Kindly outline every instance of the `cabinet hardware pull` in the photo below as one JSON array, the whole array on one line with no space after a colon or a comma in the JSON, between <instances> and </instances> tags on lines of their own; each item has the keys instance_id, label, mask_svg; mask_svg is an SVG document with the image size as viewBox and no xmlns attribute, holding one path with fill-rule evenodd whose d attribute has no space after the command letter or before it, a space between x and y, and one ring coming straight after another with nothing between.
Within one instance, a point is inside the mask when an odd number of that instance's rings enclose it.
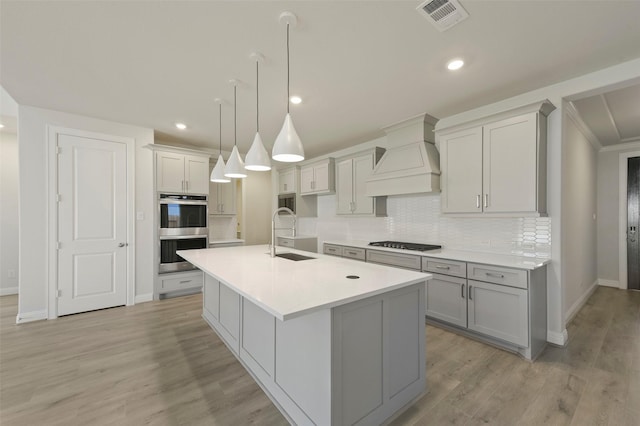
<instances>
[{"instance_id":1,"label":"cabinet hardware pull","mask_svg":"<svg viewBox=\"0 0 640 426\"><path fill-rule=\"evenodd\" d=\"M476 207L479 208L480 208L480 200L481 196L479 195L477 195L476 200Z\"/></svg>"},{"instance_id":2,"label":"cabinet hardware pull","mask_svg":"<svg viewBox=\"0 0 640 426\"><path fill-rule=\"evenodd\" d=\"M285 182L284 187L285 192L287 189L287 185Z\"/></svg>"},{"instance_id":3,"label":"cabinet hardware pull","mask_svg":"<svg viewBox=\"0 0 640 426\"><path fill-rule=\"evenodd\" d=\"M484 206L485 208L488 207L488 194L485 194L484 201Z\"/></svg>"},{"instance_id":4,"label":"cabinet hardware pull","mask_svg":"<svg viewBox=\"0 0 640 426\"><path fill-rule=\"evenodd\" d=\"M182 185L181 187L184 192L185 188L185 184L184 186L185 182L186 181L182 180Z\"/></svg>"},{"instance_id":5,"label":"cabinet hardware pull","mask_svg":"<svg viewBox=\"0 0 640 426\"><path fill-rule=\"evenodd\" d=\"M437 265L435 266L437 269L448 270L451 268L448 266L443 266Z\"/></svg>"},{"instance_id":6,"label":"cabinet hardware pull","mask_svg":"<svg viewBox=\"0 0 640 426\"><path fill-rule=\"evenodd\" d=\"M486 275L490 277L503 278L504 278L504 276L503 274L499 274L495 273L486 272Z\"/></svg>"},{"instance_id":7,"label":"cabinet hardware pull","mask_svg":"<svg viewBox=\"0 0 640 426\"><path fill-rule=\"evenodd\" d=\"M193 280L184 280L179 282L181 283L179 284L188 283L192 281Z\"/></svg>"},{"instance_id":8,"label":"cabinet hardware pull","mask_svg":"<svg viewBox=\"0 0 640 426\"><path fill-rule=\"evenodd\" d=\"M461 287L461 296L464 300L465 297L464 292L465 288L465 284L462 284Z\"/></svg>"},{"instance_id":9,"label":"cabinet hardware pull","mask_svg":"<svg viewBox=\"0 0 640 426\"><path fill-rule=\"evenodd\" d=\"M472 295L472 291L473 287L471 286L469 286L468 291L468 296L469 300L473 300Z\"/></svg>"},{"instance_id":10,"label":"cabinet hardware pull","mask_svg":"<svg viewBox=\"0 0 640 426\"><path fill-rule=\"evenodd\" d=\"M349 251L348 254L356 256L354 255L357 255L357 253L352 251Z\"/></svg>"},{"instance_id":11,"label":"cabinet hardware pull","mask_svg":"<svg viewBox=\"0 0 640 426\"><path fill-rule=\"evenodd\" d=\"M186 191L190 190L189 189L189 181L187 181L189 180L185 181L186 185Z\"/></svg>"}]
</instances>

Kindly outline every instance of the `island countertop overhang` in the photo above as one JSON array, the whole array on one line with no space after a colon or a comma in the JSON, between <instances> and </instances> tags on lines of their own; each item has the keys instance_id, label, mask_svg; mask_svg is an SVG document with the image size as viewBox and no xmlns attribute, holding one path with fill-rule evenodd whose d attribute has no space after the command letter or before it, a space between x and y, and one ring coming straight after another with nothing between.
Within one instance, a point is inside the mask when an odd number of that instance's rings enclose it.
<instances>
[{"instance_id":1,"label":"island countertop overhang","mask_svg":"<svg viewBox=\"0 0 640 426\"><path fill-rule=\"evenodd\" d=\"M319 254L288 249L284 251L314 257L310 260L294 261L277 257L271 259L267 245L246 246L178 251L179 255L209 275L236 291L241 295L283 321L323 309L331 308L425 281L431 278L430 274L344 259ZM346 276L357 276L357 279L350 279Z\"/></svg>"}]
</instances>

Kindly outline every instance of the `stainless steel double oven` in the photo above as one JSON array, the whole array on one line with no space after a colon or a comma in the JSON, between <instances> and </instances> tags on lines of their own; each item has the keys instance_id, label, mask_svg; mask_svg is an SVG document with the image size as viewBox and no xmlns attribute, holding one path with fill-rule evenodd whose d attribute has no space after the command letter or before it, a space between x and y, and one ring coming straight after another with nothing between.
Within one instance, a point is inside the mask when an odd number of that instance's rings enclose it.
<instances>
[{"instance_id":1,"label":"stainless steel double oven","mask_svg":"<svg viewBox=\"0 0 640 426\"><path fill-rule=\"evenodd\" d=\"M208 248L208 225L207 196L201 195L167 194L159 194L159 258L159 274L197 269L175 253L180 250Z\"/></svg>"}]
</instances>

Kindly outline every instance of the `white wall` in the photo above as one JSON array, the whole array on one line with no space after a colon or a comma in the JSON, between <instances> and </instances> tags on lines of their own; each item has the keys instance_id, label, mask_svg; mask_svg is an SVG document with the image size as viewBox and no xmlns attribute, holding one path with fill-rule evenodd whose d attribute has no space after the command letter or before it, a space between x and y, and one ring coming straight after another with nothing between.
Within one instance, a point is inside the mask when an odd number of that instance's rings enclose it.
<instances>
[{"instance_id":1,"label":"white wall","mask_svg":"<svg viewBox=\"0 0 640 426\"><path fill-rule=\"evenodd\" d=\"M619 193L620 184L619 175L619 163L621 154L640 151L640 143L626 145L624 149L612 150L603 150L598 154L597 167L598 171L597 188L597 203L598 215L597 228L598 250L597 272L601 282L614 286L619 286L620 277L619 272L619 242L620 238L619 227L620 206Z\"/></svg>"},{"instance_id":2,"label":"white wall","mask_svg":"<svg viewBox=\"0 0 640 426\"><path fill-rule=\"evenodd\" d=\"M153 130L55 111L26 106L19 106L19 136L20 226L19 307L18 320L46 318L47 312L48 262L48 222L47 211L48 189L48 160L47 156L48 126L56 126L135 139L135 212L143 212L144 220L135 222L135 297L151 296L153 289L153 216L154 212L152 151L142 146L154 143Z\"/></svg>"},{"instance_id":3,"label":"white wall","mask_svg":"<svg viewBox=\"0 0 640 426\"><path fill-rule=\"evenodd\" d=\"M568 320L582 305L597 283L597 224L596 220L597 168L597 151L580 129L577 119L568 113L564 114L564 153L562 161L562 242L562 255L564 272L564 310Z\"/></svg>"},{"instance_id":4,"label":"white wall","mask_svg":"<svg viewBox=\"0 0 640 426\"><path fill-rule=\"evenodd\" d=\"M271 172L256 172L248 171L248 176L242 181L242 214L239 219L243 221L242 225L243 237L246 245L262 244L266 244L270 241L271 211Z\"/></svg>"},{"instance_id":5,"label":"white wall","mask_svg":"<svg viewBox=\"0 0 640 426\"><path fill-rule=\"evenodd\" d=\"M0 295L18 294L18 244L19 240L18 227L18 150L17 135L0 131Z\"/></svg>"}]
</instances>

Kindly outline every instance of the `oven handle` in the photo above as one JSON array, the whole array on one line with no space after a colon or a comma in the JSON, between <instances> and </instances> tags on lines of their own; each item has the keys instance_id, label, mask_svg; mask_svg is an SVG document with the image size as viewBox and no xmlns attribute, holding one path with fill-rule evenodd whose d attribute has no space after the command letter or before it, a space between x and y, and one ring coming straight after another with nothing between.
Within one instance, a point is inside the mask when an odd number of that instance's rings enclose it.
<instances>
[{"instance_id":1,"label":"oven handle","mask_svg":"<svg viewBox=\"0 0 640 426\"><path fill-rule=\"evenodd\" d=\"M182 200L166 199L162 199L158 202L161 204L168 204L189 205L198 205L207 206L207 201L197 200Z\"/></svg>"},{"instance_id":2,"label":"oven handle","mask_svg":"<svg viewBox=\"0 0 640 426\"><path fill-rule=\"evenodd\" d=\"M207 239L207 236L203 235L186 235L182 236L160 236L160 240L174 240L193 239Z\"/></svg>"}]
</instances>

